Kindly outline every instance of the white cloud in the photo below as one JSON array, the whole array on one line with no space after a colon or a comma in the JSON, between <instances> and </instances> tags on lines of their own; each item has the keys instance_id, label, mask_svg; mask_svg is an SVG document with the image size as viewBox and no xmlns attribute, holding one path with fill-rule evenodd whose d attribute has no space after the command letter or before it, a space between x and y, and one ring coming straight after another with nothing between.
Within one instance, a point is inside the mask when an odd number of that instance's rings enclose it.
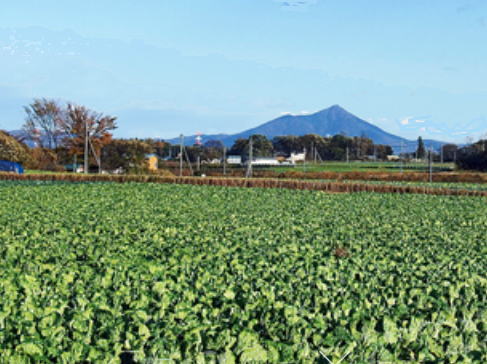
<instances>
[{"instance_id":1,"label":"white cloud","mask_svg":"<svg viewBox=\"0 0 487 364\"><path fill-rule=\"evenodd\" d=\"M288 115L308 115L312 113L309 111L303 110L303 111L296 113L291 112L287 111L281 112L280 113L281 116Z\"/></svg>"},{"instance_id":2,"label":"white cloud","mask_svg":"<svg viewBox=\"0 0 487 364\"><path fill-rule=\"evenodd\" d=\"M402 120L399 122L403 125L408 125L410 120L411 119L407 118Z\"/></svg>"},{"instance_id":3,"label":"white cloud","mask_svg":"<svg viewBox=\"0 0 487 364\"><path fill-rule=\"evenodd\" d=\"M424 127L422 127L418 129L420 130L418 131L422 132L426 132L426 128Z\"/></svg>"},{"instance_id":4,"label":"white cloud","mask_svg":"<svg viewBox=\"0 0 487 364\"><path fill-rule=\"evenodd\" d=\"M400 124L405 126L410 125L414 123L426 123L426 120L424 119L418 119L412 116L407 116L409 117L406 117L401 120L400 119Z\"/></svg>"}]
</instances>

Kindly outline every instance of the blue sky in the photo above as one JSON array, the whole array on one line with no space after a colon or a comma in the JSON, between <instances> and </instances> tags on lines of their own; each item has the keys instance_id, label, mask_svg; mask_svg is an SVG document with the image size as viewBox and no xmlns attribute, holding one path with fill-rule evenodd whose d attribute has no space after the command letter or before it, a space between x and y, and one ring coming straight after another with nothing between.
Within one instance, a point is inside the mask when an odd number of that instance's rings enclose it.
<instances>
[{"instance_id":1,"label":"blue sky","mask_svg":"<svg viewBox=\"0 0 487 364\"><path fill-rule=\"evenodd\" d=\"M0 16L0 129L19 129L23 121L22 107L34 97L49 97L77 102L119 117L118 136L171 137L180 134L237 132L257 125L288 112L297 114L316 111L337 104L390 132L410 138L420 135L440 140L463 142L469 137L476 138L487 132L487 1L481 0L287 0L159 0L35 1L23 0L2 5Z\"/></svg>"}]
</instances>

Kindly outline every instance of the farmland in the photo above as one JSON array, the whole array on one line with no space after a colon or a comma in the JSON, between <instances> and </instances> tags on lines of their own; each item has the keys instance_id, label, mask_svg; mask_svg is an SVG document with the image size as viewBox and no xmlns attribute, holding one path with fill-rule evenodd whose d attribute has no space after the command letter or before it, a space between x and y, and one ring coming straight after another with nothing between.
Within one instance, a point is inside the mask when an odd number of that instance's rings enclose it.
<instances>
[{"instance_id":1,"label":"farmland","mask_svg":"<svg viewBox=\"0 0 487 364\"><path fill-rule=\"evenodd\" d=\"M353 161L349 162L337 161L324 161L326 162L314 163L308 163L305 165L298 165L291 167L282 166L273 168L276 172L284 172L296 170L311 172L344 172L361 171L384 172L400 172L404 171L419 172L423 172L428 171L429 167L427 162L406 162L394 161L396 162L370 161L366 162L362 161ZM435 171L454 171L454 163L434 163L432 167Z\"/></svg>"},{"instance_id":2,"label":"farmland","mask_svg":"<svg viewBox=\"0 0 487 364\"><path fill-rule=\"evenodd\" d=\"M487 362L487 243L487 200L481 197L380 194L326 194L322 192L269 189L250 189L162 184L67 183L24 181L0 181L0 351L5 362L98 362L139 361L182 362L332 363L404 362Z\"/></svg>"}]
</instances>

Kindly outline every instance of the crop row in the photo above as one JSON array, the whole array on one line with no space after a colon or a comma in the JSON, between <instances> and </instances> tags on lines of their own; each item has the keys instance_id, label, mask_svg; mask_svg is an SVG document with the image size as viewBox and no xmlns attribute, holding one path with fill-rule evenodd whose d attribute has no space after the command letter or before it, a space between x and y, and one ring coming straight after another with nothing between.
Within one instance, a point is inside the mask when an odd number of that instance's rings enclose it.
<instances>
[{"instance_id":1,"label":"crop row","mask_svg":"<svg viewBox=\"0 0 487 364\"><path fill-rule=\"evenodd\" d=\"M295 169L282 171L270 169L256 169L253 174L255 177L264 178L301 179L306 180L343 180L366 181L381 181L388 182L399 181L422 182L429 182L429 173L425 172L412 172L407 170L403 173L396 172L372 171L316 171L312 169L305 171L298 167L293 168ZM463 172L434 172L432 176L433 182L452 183L487 183L487 173ZM243 177L245 174L245 169L240 168L238 169L228 169L227 175L233 177ZM222 170L213 170L209 168L204 171L209 176L222 177ZM176 175L180 171L176 168L169 170ZM190 170L183 170L184 175L189 176Z\"/></svg>"},{"instance_id":2,"label":"crop row","mask_svg":"<svg viewBox=\"0 0 487 364\"><path fill-rule=\"evenodd\" d=\"M487 196L487 191L483 190L459 189L430 187L429 185L412 185L356 183L331 181L321 181L257 178L248 179L244 178L198 177L165 177L154 175L92 175L70 174L30 174L22 175L6 173L0 173L0 180L21 181L31 181L35 180L44 181L94 182L115 182L119 183L136 182L174 184L181 184L215 186L258 188L272 188L306 190L323 191L337 193L367 192L386 193L413 194L448 195L458 196Z\"/></svg>"},{"instance_id":3,"label":"crop row","mask_svg":"<svg viewBox=\"0 0 487 364\"><path fill-rule=\"evenodd\" d=\"M430 189L437 188L451 190L470 190L487 191L487 184L481 183L466 183L458 182L454 183L450 182L432 182L434 183L427 182L405 181L389 181L371 180L369 181L360 181L361 184L389 185L396 186L407 186L426 187ZM353 183L357 183L357 181L351 180L321 180L319 181L328 182Z\"/></svg>"}]
</instances>

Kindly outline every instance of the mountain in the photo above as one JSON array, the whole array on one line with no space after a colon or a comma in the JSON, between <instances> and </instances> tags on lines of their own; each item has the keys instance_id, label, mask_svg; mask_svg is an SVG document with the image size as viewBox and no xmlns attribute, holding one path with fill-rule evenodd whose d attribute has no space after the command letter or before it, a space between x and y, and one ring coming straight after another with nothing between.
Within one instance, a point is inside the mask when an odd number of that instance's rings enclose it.
<instances>
[{"instance_id":1,"label":"mountain","mask_svg":"<svg viewBox=\"0 0 487 364\"><path fill-rule=\"evenodd\" d=\"M221 140L227 147L231 147L236 140L240 138L247 138L252 135L259 134L263 135L270 139L277 136L292 135L300 136L308 134L317 134L323 136L330 136L341 134L351 137L356 136L364 136L371 139L374 143L390 145L394 149L395 153L406 152L412 152L417 149L417 140L409 140L389 133L374 125L354 115L338 105L333 106L315 113L306 115L284 115L261 125L233 135L223 134L203 135L203 143L210 140ZM21 130L16 130L9 133L13 136L23 139L25 143L31 147L36 144ZM427 148L432 148L437 151L446 143L425 138L424 142ZM184 145L195 145L197 135L184 137ZM172 144L180 144L180 138L166 139Z\"/></svg>"},{"instance_id":2,"label":"mountain","mask_svg":"<svg viewBox=\"0 0 487 364\"><path fill-rule=\"evenodd\" d=\"M24 132L26 131L19 129L21 130L12 130L8 131L8 134L27 145L28 147L33 148L37 146L37 142L31 139L27 132ZM44 136L42 136L41 139L45 146L48 144L48 139Z\"/></svg>"},{"instance_id":3,"label":"mountain","mask_svg":"<svg viewBox=\"0 0 487 364\"><path fill-rule=\"evenodd\" d=\"M397 152L403 151L406 152L415 150L417 146L417 140L413 141L391 134L372 124L354 115L338 105L333 106L315 113L306 115L285 115L265 123L257 127L236 134L230 135L221 134L217 135L203 135L203 141L213 140L221 140L225 145L230 147L238 138L247 138L252 135L257 134L263 135L270 139L276 136L291 135L299 136L309 134L317 134L323 136L330 136L341 134L348 136L364 136L371 139L377 144L386 144L391 146ZM425 140L425 146L438 150L445 143L432 140ZM193 145L195 141L195 136L185 137L185 145ZM171 143L179 144L179 138L167 140Z\"/></svg>"}]
</instances>

